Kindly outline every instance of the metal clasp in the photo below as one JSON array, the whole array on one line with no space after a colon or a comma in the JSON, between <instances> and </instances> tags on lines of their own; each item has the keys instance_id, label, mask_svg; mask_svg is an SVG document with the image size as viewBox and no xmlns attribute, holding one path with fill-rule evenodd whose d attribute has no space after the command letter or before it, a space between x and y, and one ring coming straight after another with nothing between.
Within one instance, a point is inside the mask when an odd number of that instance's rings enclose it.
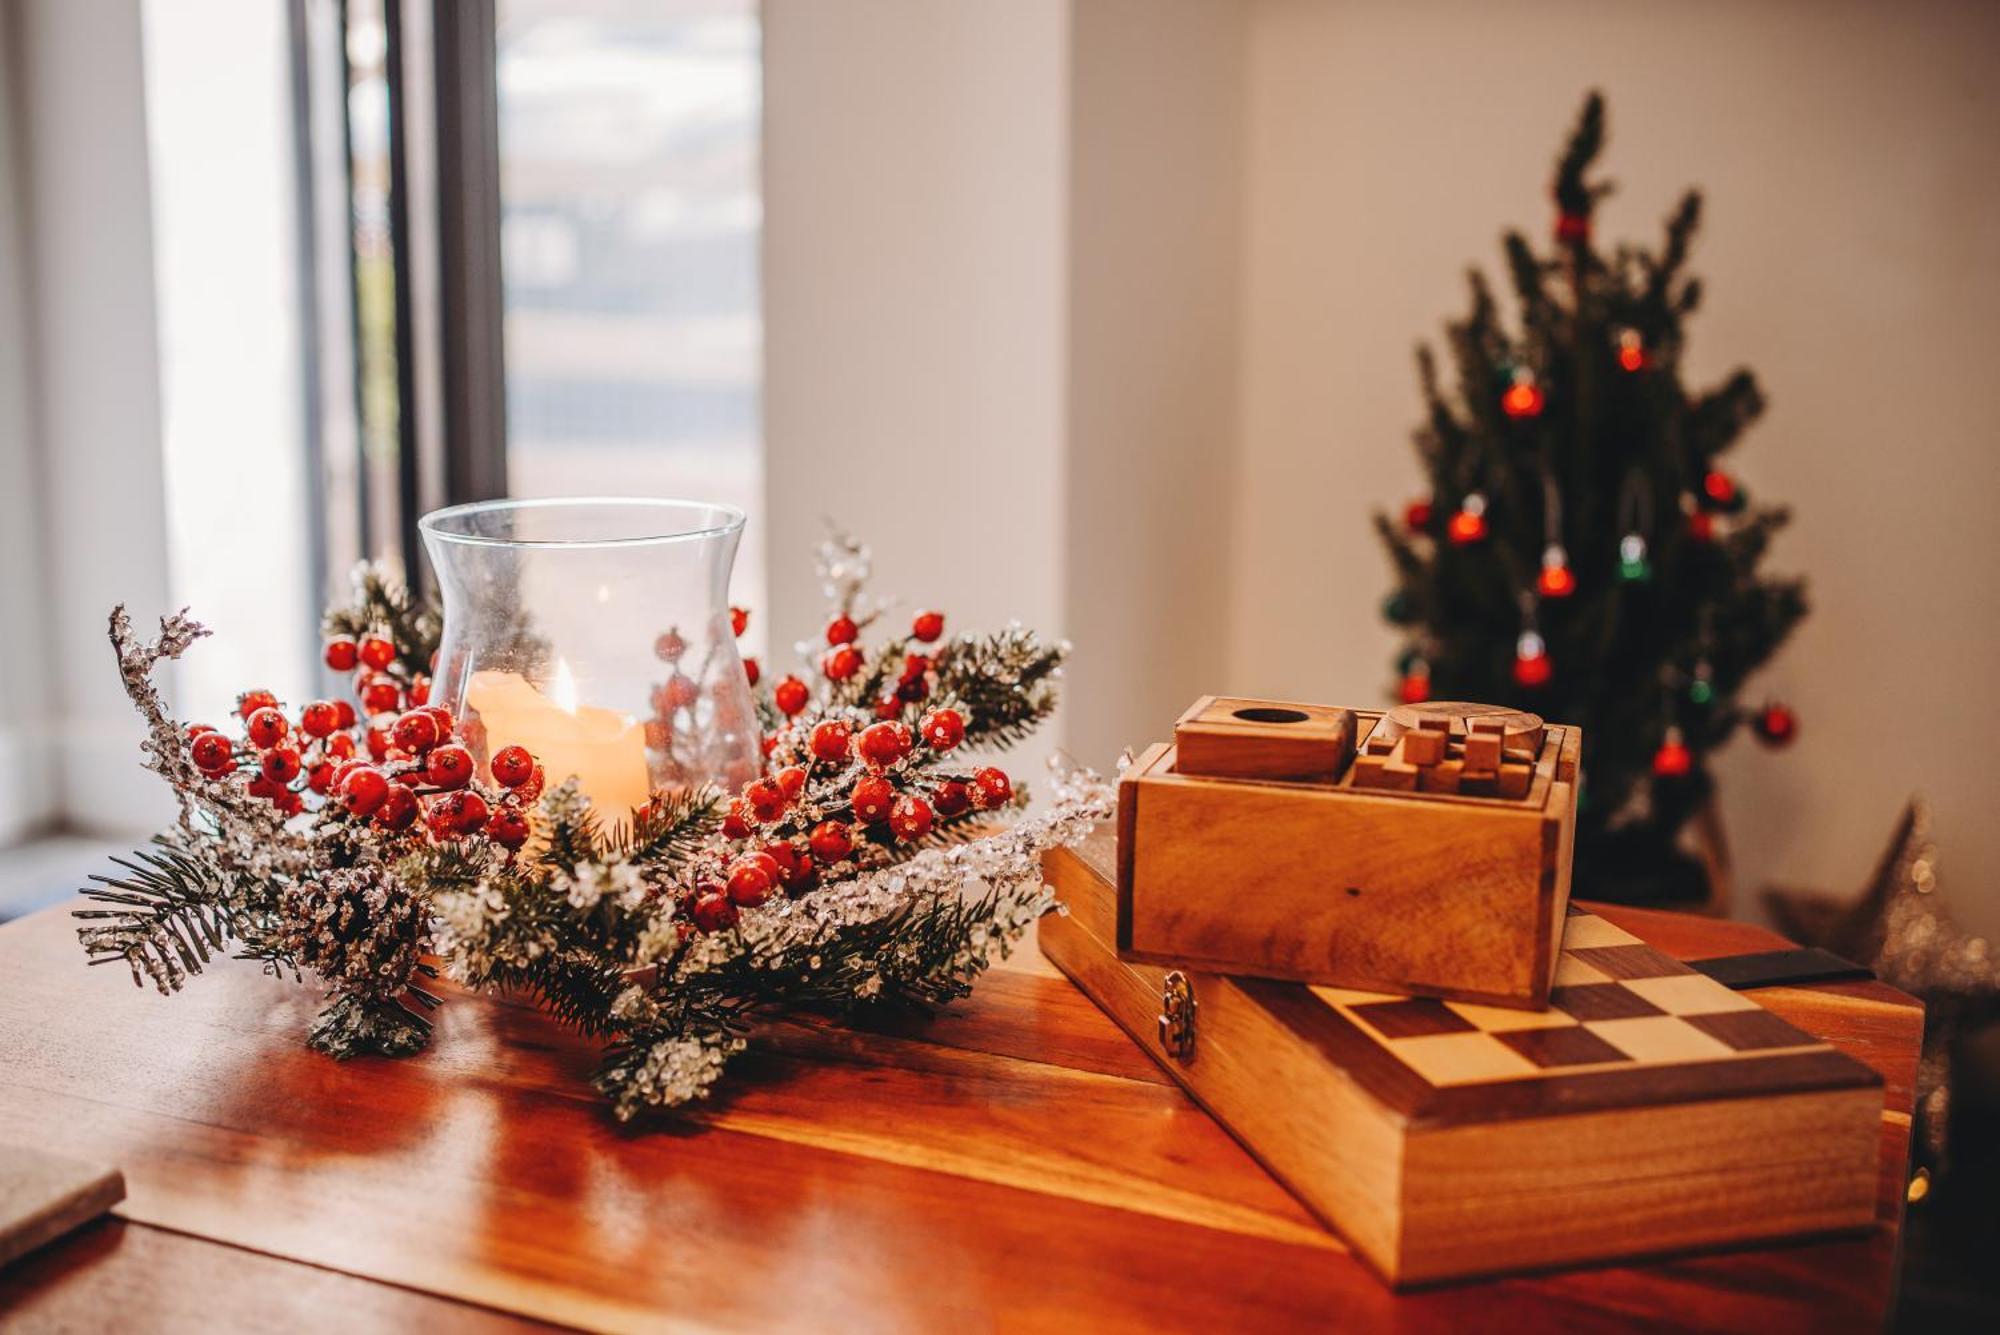
<instances>
[{"instance_id":1,"label":"metal clasp","mask_svg":"<svg viewBox=\"0 0 2000 1335\"><path fill-rule=\"evenodd\" d=\"M1197 1003L1190 981L1178 970L1167 973L1162 986L1162 1012L1157 1018L1159 1041L1167 1053L1183 1063L1192 1062L1195 1056L1196 1040Z\"/></svg>"}]
</instances>

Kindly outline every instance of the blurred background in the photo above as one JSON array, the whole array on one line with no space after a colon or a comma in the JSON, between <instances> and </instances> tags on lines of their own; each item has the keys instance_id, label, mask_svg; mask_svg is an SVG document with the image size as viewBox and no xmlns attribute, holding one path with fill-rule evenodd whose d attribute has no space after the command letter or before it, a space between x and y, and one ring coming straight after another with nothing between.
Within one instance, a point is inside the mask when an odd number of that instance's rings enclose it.
<instances>
[{"instance_id":1,"label":"blurred background","mask_svg":"<svg viewBox=\"0 0 2000 1335\"><path fill-rule=\"evenodd\" d=\"M683 495L739 504L751 515L733 598L757 609L747 649L783 667L820 617L810 555L829 516L874 544L880 588L974 624L1019 618L1076 644L1059 743L1096 766L1155 737L1202 691L1374 704L1394 689L1387 567L1369 519L1421 487L1408 436L1423 411L1410 350L1462 309L1466 266L1496 267L1503 226L1545 236L1552 157L1586 89L1604 89L1612 117L1599 236L1651 239L1684 186L1703 187L1709 207L1693 266L1707 286L1684 366L1695 382L1754 366L1771 405L1732 463L1750 490L1796 508L1771 563L1809 578L1813 612L1750 694L1788 700L1804 724L1788 753L1732 745L1717 768L1741 917L1768 883L1855 895L1913 792L1932 800L1939 885L1964 928L2000 936L1999 724L1977 697L2000 646L1991 534L2000 503L2000 380L1990 368L2000 265L2000 5L1799 0L1659 6L1302 0L513 0L9 0L0 25L0 917L62 896L107 842L146 831L165 811L104 643L105 612L191 606L217 633L179 667L180 713L214 717L251 683L295 701L320 692L316 613L363 555L417 567L414 520L436 504L503 494Z\"/></svg>"}]
</instances>

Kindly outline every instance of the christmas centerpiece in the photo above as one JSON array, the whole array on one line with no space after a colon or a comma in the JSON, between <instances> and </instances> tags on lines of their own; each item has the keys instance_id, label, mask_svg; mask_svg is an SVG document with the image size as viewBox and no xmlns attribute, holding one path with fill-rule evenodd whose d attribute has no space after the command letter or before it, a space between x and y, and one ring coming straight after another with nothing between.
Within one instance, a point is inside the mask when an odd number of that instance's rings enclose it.
<instances>
[{"instance_id":1,"label":"christmas centerpiece","mask_svg":"<svg viewBox=\"0 0 2000 1335\"><path fill-rule=\"evenodd\" d=\"M1457 384L1448 390L1428 347L1417 354L1427 414L1415 437L1430 489L1396 518L1376 516L1397 576L1384 613L1408 638L1398 657L1401 700L1496 700L1581 725L1587 739L1576 863L1598 898L1703 899L1703 871L1676 847L1678 834L1711 795L1708 758L1746 722L1770 744L1790 741L1798 724L1783 704L1747 708L1737 698L1747 678L1774 653L1806 611L1802 581L1759 574L1769 543L1789 518L1784 507L1754 504L1723 458L1764 407L1752 374L1740 369L1709 390L1683 383L1684 326L1702 292L1685 268L1701 198L1689 191L1670 218L1658 252L1627 244L1600 251L1593 237L1593 211L1611 186L1587 176L1604 143L1603 101L1593 93L1558 163L1553 254L1540 255L1516 232L1504 241L1521 327L1508 329L1483 275L1473 272L1471 312L1447 329Z\"/></svg>"},{"instance_id":2,"label":"christmas centerpiece","mask_svg":"<svg viewBox=\"0 0 2000 1335\"><path fill-rule=\"evenodd\" d=\"M293 980L311 973L329 998L307 1041L333 1056L411 1053L424 1045L439 972L466 986L520 988L608 1047L595 1081L620 1118L705 1095L761 1015L791 1007L833 1012L952 1001L1049 906L1039 854L1079 839L1111 809L1109 791L1089 774L1059 775L1043 811L1029 816L1016 780L981 757L1026 737L1051 714L1064 648L1015 626L993 634L948 634L941 612L918 612L906 633L866 644L890 613L866 594L867 549L836 535L820 551L830 618L803 672L774 680L733 647L748 618L741 608L701 609L726 586L711 563L674 623L623 625L644 637L653 681L642 712L623 714L578 699L638 671L596 655L571 661L585 617L549 615L534 544L479 531L492 517L464 525L470 549L495 544L509 558L448 576L445 619L376 568L358 571L354 602L327 612L326 664L351 677L352 699L313 700L289 711L266 691L245 692L230 730L175 720L153 677L208 632L184 613L163 618L156 639L138 637L122 607L111 615L111 638L127 690L148 725L144 762L174 789L179 818L87 894L80 936L93 963L120 962L167 994L226 952ZM583 606L614 585L569 582L566 596ZM454 623L470 599L476 635ZM623 803L637 765L639 805Z\"/></svg>"}]
</instances>

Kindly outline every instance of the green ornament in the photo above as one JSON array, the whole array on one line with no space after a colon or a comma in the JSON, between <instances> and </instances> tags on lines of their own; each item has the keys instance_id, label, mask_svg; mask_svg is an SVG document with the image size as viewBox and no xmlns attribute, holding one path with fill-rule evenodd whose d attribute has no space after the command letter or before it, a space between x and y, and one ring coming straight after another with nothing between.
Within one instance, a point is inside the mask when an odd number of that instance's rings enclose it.
<instances>
[{"instance_id":1,"label":"green ornament","mask_svg":"<svg viewBox=\"0 0 2000 1335\"><path fill-rule=\"evenodd\" d=\"M1642 583L1650 580L1652 572L1645 540L1642 535L1635 532L1624 535L1619 544L1619 578L1627 583Z\"/></svg>"},{"instance_id":2,"label":"green ornament","mask_svg":"<svg viewBox=\"0 0 2000 1335\"><path fill-rule=\"evenodd\" d=\"M1695 705L1704 707L1710 705L1714 698L1714 687L1711 680L1703 676L1697 676L1691 682L1688 691L1688 699Z\"/></svg>"}]
</instances>

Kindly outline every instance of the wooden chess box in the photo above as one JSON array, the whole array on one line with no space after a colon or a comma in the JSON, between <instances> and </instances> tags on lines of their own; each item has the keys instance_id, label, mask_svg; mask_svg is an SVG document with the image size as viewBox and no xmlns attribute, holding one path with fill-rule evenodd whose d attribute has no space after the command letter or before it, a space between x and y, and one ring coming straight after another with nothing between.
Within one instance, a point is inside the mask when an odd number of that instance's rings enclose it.
<instances>
[{"instance_id":1,"label":"wooden chess box","mask_svg":"<svg viewBox=\"0 0 2000 1335\"><path fill-rule=\"evenodd\" d=\"M1101 832L1079 849L1048 853L1044 869L1066 912L1042 919L1041 949L1376 1272L1398 1285L1869 1226L1875 1214L1883 1084L1876 1072L1597 916L1569 911L1550 1007L1535 1011L1132 964L1117 954L1113 840Z\"/></svg>"},{"instance_id":2,"label":"wooden chess box","mask_svg":"<svg viewBox=\"0 0 2000 1335\"><path fill-rule=\"evenodd\" d=\"M1129 961L1533 1008L1546 1005L1570 886L1580 730L1485 706L1435 704L1382 712L1206 697L1181 717L1176 744L1155 744L1129 766L1120 784L1117 949Z\"/></svg>"}]
</instances>

